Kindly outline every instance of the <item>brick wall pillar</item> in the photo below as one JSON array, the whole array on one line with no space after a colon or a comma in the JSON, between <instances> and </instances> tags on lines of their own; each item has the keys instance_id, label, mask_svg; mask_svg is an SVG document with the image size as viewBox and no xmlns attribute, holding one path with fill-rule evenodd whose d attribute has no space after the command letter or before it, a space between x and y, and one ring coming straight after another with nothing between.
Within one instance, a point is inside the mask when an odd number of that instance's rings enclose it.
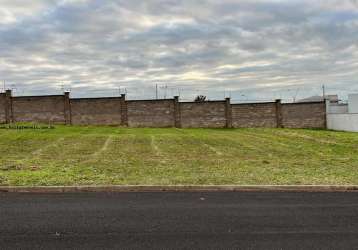
<instances>
[{"instance_id":1,"label":"brick wall pillar","mask_svg":"<svg viewBox=\"0 0 358 250\"><path fill-rule=\"evenodd\" d=\"M181 128L181 118L180 109L179 96L174 96L174 119L175 127L177 128Z\"/></svg>"},{"instance_id":2,"label":"brick wall pillar","mask_svg":"<svg viewBox=\"0 0 358 250\"><path fill-rule=\"evenodd\" d=\"M5 112L6 112L5 101L5 93L0 93L0 103L4 103L4 107L3 105L2 110L0 110L0 112L4 112L4 116L3 120L0 120L0 124L3 123L7 122L6 121Z\"/></svg>"},{"instance_id":3,"label":"brick wall pillar","mask_svg":"<svg viewBox=\"0 0 358 250\"><path fill-rule=\"evenodd\" d=\"M12 99L12 91L10 90L6 90L5 95L5 122L8 124L13 122L13 116Z\"/></svg>"},{"instance_id":4,"label":"brick wall pillar","mask_svg":"<svg viewBox=\"0 0 358 250\"><path fill-rule=\"evenodd\" d=\"M283 127L282 118L282 104L280 99L277 99L276 102L276 114L277 124L277 128L281 128Z\"/></svg>"},{"instance_id":5,"label":"brick wall pillar","mask_svg":"<svg viewBox=\"0 0 358 250\"><path fill-rule=\"evenodd\" d=\"M330 110L330 101L327 99L326 98L324 102L325 108L325 114L324 129L328 129L328 117Z\"/></svg>"},{"instance_id":6,"label":"brick wall pillar","mask_svg":"<svg viewBox=\"0 0 358 250\"><path fill-rule=\"evenodd\" d=\"M66 125L70 125L72 124L71 109L70 98L70 94L69 92L65 92L64 95L64 117L65 123Z\"/></svg>"},{"instance_id":7,"label":"brick wall pillar","mask_svg":"<svg viewBox=\"0 0 358 250\"><path fill-rule=\"evenodd\" d=\"M126 100L126 96L125 94L121 94L120 108L121 118L121 126L128 126L128 113Z\"/></svg>"},{"instance_id":8,"label":"brick wall pillar","mask_svg":"<svg viewBox=\"0 0 358 250\"><path fill-rule=\"evenodd\" d=\"M225 98L225 105L226 103L225 110L226 124L226 128L232 128L232 110L230 100L230 98Z\"/></svg>"}]
</instances>

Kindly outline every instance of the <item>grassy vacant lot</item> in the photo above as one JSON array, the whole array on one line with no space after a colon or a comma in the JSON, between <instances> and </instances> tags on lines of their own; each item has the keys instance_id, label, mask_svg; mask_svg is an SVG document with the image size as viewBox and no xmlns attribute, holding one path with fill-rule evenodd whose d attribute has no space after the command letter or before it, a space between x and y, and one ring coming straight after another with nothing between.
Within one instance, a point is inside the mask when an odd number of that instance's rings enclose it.
<instances>
[{"instance_id":1,"label":"grassy vacant lot","mask_svg":"<svg viewBox=\"0 0 358 250\"><path fill-rule=\"evenodd\" d=\"M31 130L0 129L0 185L59 185L130 184L328 184L358 184L358 134L339 132L312 130L267 129L137 129L106 127L74 127L58 126L54 129Z\"/></svg>"}]
</instances>

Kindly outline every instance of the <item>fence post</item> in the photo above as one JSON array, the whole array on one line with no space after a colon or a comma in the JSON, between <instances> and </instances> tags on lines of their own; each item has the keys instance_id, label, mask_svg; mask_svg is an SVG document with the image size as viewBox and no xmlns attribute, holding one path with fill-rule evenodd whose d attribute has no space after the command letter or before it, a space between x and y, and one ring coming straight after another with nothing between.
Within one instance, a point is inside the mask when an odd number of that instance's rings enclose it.
<instances>
[{"instance_id":1,"label":"fence post","mask_svg":"<svg viewBox=\"0 0 358 250\"><path fill-rule=\"evenodd\" d=\"M230 98L225 98L225 110L226 124L226 128L232 128L232 110L230 100Z\"/></svg>"},{"instance_id":2,"label":"fence post","mask_svg":"<svg viewBox=\"0 0 358 250\"><path fill-rule=\"evenodd\" d=\"M120 108L121 118L121 126L128 126L128 113L126 100L126 96L125 94L121 94Z\"/></svg>"},{"instance_id":3,"label":"fence post","mask_svg":"<svg viewBox=\"0 0 358 250\"><path fill-rule=\"evenodd\" d=\"M13 116L12 99L12 91L10 90L6 90L5 95L5 120L6 124L12 123L13 121Z\"/></svg>"},{"instance_id":4,"label":"fence post","mask_svg":"<svg viewBox=\"0 0 358 250\"><path fill-rule=\"evenodd\" d=\"M174 124L176 128L181 128L181 118L180 109L179 96L174 96Z\"/></svg>"},{"instance_id":5,"label":"fence post","mask_svg":"<svg viewBox=\"0 0 358 250\"><path fill-rule=\"evenodd\" d=\"M65 124L67 125L71 125L72 123L71 110L70 97L70 93L68 92L64 92L64 112Z\"/></svg>"},{"instance_id":6,"label":"fence post","mask_svg":"<svg viewBox=\"0 0 358 250\"><path fill-rule=\"evenodd\" d=\"M281 99L278 99L275 101L276 105L276 114L277 124L277 128L283 128L282 117L282 106Z\"/></svg>"}]
</instances>

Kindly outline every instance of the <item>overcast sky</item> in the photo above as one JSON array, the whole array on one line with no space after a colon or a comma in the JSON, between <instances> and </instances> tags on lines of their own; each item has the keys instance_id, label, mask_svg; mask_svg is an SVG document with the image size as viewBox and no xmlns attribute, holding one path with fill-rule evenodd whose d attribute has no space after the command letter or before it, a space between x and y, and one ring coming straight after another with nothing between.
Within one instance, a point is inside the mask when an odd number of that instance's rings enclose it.
<instances>
[{"instance_id":1,"label":"overcast sky","mask_svg":"<svg viewBox=\"0 0 358 250\"><path fill-rule=\"evenodd\" d=\"M205 94L211 99L219 99L230 95L235 100L293 99L321 93L321 85L326 84L328 93L338 93L343 96L350 92L358 92L358 0L164 0L30 0L0 0L0 78L19 95L60 93L64 89L71 88L72 96L113 96L126 89L130 99L155 97L155 84L159 85L160 97L180 94L183 99L190 99L197 94Z\"/></svg>"}]
</instances>

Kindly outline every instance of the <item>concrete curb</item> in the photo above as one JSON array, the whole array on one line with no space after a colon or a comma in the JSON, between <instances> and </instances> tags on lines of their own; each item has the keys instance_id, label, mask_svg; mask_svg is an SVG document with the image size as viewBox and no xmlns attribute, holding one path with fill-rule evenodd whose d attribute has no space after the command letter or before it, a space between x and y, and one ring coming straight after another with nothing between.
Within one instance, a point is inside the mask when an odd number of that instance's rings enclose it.
<instances>
[{"instance_id":1,"label":"concrete curb","mask_svg":"<svg viewBox=\"0 0 358 250\"><path fill-rule=\"evenodd\" d=\"M97 192L358 192L358 185L313 185L171 185L167 186L145 185L113 185L111 186L38 186L34 187L28 186L0 186L0 192L19 193L74 193Z\"/></svg>"}]
</instances>

